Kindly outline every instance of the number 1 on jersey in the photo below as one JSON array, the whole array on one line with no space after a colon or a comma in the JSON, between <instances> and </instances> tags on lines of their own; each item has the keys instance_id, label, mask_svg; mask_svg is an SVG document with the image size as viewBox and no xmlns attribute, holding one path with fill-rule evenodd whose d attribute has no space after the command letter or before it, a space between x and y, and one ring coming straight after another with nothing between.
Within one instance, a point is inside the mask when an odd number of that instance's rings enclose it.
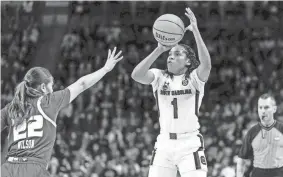
<instances>
[{"instance_id":1,"label":"number 1 on jersey","mask_svg":"<svg viewBox=\"0 0 283 177\"><path fill-rule=\"evenodd\" d=\"M177 98L174 98L172 102L171 100L171 103L173 106L174 115L174 119L178 119L178 109Z\"/></svg>"}]
</instances>

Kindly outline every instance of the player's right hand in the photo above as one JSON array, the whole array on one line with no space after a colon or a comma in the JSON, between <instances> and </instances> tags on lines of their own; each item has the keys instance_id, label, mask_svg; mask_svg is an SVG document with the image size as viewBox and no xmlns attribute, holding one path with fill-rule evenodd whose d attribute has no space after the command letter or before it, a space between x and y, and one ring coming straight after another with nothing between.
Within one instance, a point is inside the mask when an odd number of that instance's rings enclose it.
<instances>
[{"instance_id":1,"label":"player's right hand","mask_svg":"<svg viewBox=\"0 0 283 177\"><path fill-rule=\"evenodd\" d=\"M158 47L157 48L162 52L168 51L169 50L173 47L175 46L166 46L159 43L158 42Z\"/></svg>"},{"instance_id":2,"label":"player's right hand","mask_svg":"<svg viewBox=\"0 0 283 177\"><path fill-rule=\"evenodd\" d=\"M112 70L116 64L117 63L124 58L122 57L124 56L118 57L120 56L122 52L121 50L115 55L116 50L116 46L111 53L111 51L112 50L108 49L108 55L107 60L103 68L108 72Z\"/></svg>"},{"instance_id":3,"label":"player's right hand","mask_svg":"<svg viewBox=\"0 0 283 177\"><path fill-rule=\"evenodd\" d=\"M195 16L191 9L189 7L187 8L186 9L185 15L189 18L190 22L190 25L186 27L186 30L189 30L193 32L197 30L198 30L197 21Z\"/></svg>"}]
</instances>

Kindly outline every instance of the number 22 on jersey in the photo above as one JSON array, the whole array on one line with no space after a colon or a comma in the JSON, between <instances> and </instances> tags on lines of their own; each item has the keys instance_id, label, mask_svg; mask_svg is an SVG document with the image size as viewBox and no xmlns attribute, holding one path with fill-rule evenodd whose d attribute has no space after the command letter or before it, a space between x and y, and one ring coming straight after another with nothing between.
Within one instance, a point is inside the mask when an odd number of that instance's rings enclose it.
<instances>
[{"instance_id":1,"label":"number 22 on jersey","mask_svg":"<svg viewBox=\"0 0 283 177\"><path fill-rule=\"evenodd\" d=\"M42 131L43 125L43 117L40 115L35 115L28 119L24 120L22 124L13 127L13 133L14 141L15 141L32 137L42 137L43 135L43 129Z\"/></svg>"}]
</instances>

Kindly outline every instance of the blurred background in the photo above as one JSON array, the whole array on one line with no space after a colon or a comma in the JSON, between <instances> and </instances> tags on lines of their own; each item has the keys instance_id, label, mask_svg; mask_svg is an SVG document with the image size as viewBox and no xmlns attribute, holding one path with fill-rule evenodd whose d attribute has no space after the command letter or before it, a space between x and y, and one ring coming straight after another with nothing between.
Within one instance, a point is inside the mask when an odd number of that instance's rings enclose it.
<instances>
[{"instance_id":1,"label":"blurred background","mask_svg":"<svg viewBox=\"0 0 283 177\"><path fill-rule=\"evenodd\" d=\"M1 109L12 100L14 88L21 80L28 69L35 66L42 66L48 68L55 78L55 90L61 89L67 86L83 75L93 72L104 65L107 53L107 49L115 46L123 50L124 60L119 63L112 72L107 74L99 83L79 96L73 103L60 112L58 119L58 133L49 167L52 177L147 177L149 163L155 140L159 130L157 109L151 87L139 84L130 78L130 74L135 66L157 46L152 34L152 26L156 18L165 13L172 13L179 16L187 26L189 21L184 14L186 6L190 7L195 14L202 35L211 55L213 67L208 81L205 88L205 95L201 106L199 119L201 126L200 132L204 135L207 159L209 168L208 177L234 177L237 154L243 137L248 128L257 123L257 99L260 94L267 92L274 93L279 108L276 114L277 120L283 121L283 34L283 2L270 1L254 2L154 2L101 1L83 2L47 2L16 1L1 3ZM188 31L182 42L191 46L197 51L192 33ZM166 67L166 55L162 55L152 66L162 69ZM7 131L1 134L1 144L2 160L6 150L3 146L7 135Z\"/></svg>"}]
</instances>

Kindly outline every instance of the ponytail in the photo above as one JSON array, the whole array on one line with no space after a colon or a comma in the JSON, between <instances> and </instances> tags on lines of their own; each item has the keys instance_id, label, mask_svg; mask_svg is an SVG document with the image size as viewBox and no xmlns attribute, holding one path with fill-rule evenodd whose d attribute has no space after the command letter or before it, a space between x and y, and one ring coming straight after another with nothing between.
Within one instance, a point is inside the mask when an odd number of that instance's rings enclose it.
<instances>
[{"instance_id":1,"label":"ponytail","mask_svg":"<svg viewBox=\"0 0 283 177\"><path fill-rule=\"evenodd\" d=\"M28 71L25 75L23 81L19 83L15 90L14 97L8 107L8 115L11 120L12 127L13 126L17 126L21 124L24 120L29 118L32 114L33 112L31 101L32 100L41 96L45 94L43 92L40 88L39 90L41 84L50 82L53 78L49 71L47 69L40 67L35 67L28 70Z\"/></svg>"},{"instance_id":2,"label":"ponytail","mask_svg":"<svg viewBox=\"0 0 283 177\"><path fill-rule=\"evenodd\" d=\"M26 94L30 97L39 97L43 95L43 92L38 91L38 90L33 88L29 86L28 82L25 81L25 82L24 86L25 84Z\"/></svg>"},{"instance_id":3,"label":"ponytail","mask_svg":"<svg viewBox=\"0 0 283 177\"><path fill-rule=\"evenodd\" d=\"M12 100L8 110L9 117L12 119L12 124L16 126L20 125L22 122L30 116L32 108L31 104L29 102L29 98L32 97L38 97L42 95L42 93L37 90L27 86L27 82L25 80L18 84L18 86L16 88L13 100Z\"/></svg>"}]
</instances>

